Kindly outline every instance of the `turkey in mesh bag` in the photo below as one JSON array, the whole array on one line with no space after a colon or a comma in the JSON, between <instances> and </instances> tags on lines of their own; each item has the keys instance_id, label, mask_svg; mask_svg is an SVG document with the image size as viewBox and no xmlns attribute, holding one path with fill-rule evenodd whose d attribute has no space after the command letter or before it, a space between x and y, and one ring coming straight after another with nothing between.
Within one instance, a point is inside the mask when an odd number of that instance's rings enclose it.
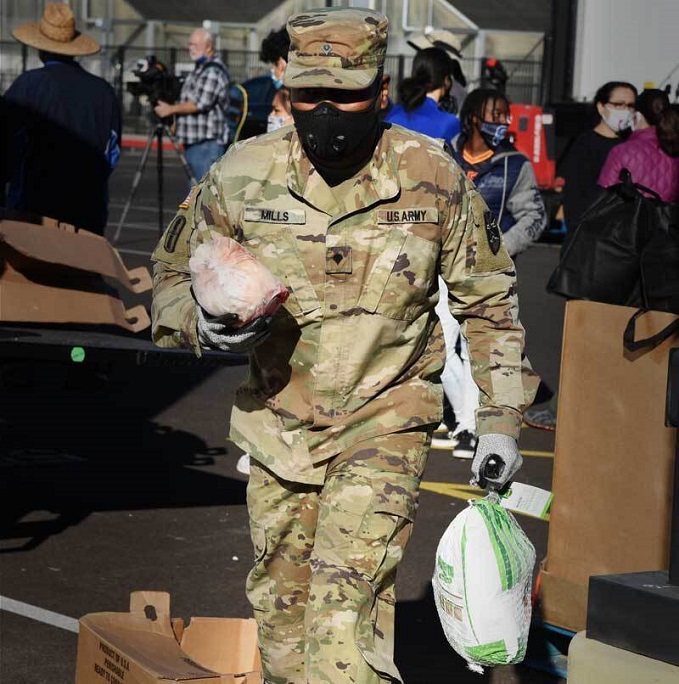
<instances>
[{"instance_id":1,"label":"turkey in mesh bag","mask_svg":"<svg viewBox=\"0 0 679 684\"><path fill-rule=\"evenodd\" d=\"M436 554L436 562L432 583L436 607L446 638L455 651L467 661L469 669L483 673L483 666L505 665L521 662L525 656L531 617L531 594L532 576L536 558L535 549L511 513L500 505L498 494L492 493L485 498L470 502L469 506L455 517L441 537Z\"/></svg>"},{"instance_id":2,"label":"turkey in mesh bag","mask_svg":"<svg viewBox=\"0 0 679 684\"><path fill-rule=\"evenodd\" d=\"M289 295L288 291L279 279L275 276L244 247L232 238L225 236L217 236L213 239L198 246L189 261L193 291L200 306L212 316L219 317L229 314L237 314L238 320L233 327L239 327L261 316L272 316Z\"/></svg>"}]
</instances>

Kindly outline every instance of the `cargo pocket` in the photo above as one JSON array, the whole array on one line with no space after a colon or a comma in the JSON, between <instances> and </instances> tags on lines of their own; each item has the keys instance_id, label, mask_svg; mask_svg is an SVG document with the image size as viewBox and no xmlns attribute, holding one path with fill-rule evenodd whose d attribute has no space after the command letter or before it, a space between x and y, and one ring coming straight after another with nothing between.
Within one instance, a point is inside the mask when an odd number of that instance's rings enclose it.
<instances>
[{"instance_id":1,"label":"cargo pocket","mask_svg":"<svg viewBox=\"0 0 679 684\"><path fill-rule=\"evenodd\" d=\"M348 569L361 576L371 584L379 585L383 578L394 570L401 558L409 536L417 505L416 500L417 479L409 476L391 473L381 473L379 480L352 475L339 475L327 485L320 511L314 552L316 559L325 564Z\"/></svg>"},{"instance_id":2,"label":"cargo pocket","mask_svg":"<svg viewBox=\"0 0 679 684\"><path fill-rule=\"evenodd\" d=\"M402 683L402 679L394 661L394 648L395 600L392 591L386 591L376 596L372 604L365 603L360 612L356 633L356 644L368 665L378 675L369 681L381 682L387 679L393 682Z\"/></svg>"},{"instance_id":3,"label":"cargo pocket","mask_svg":"<svg viewBox=\"0 0 679 684\"><path fill-rule=\"evenodd\" d=\"M362 528L359 533L382 547L379 564L375 570L371 585L375 595L374 601L365 603L361 608L357 628L357 646L369 666L379 677L375 677L375 682L387 680L395 682L403 682L393 659L394 648L395 597L393 592L396 569L402 558L411 533L417 507L417 478L390 473L386 480L380 483L362 524Z\"/></svg>"},{"instance_id":4,"label":"cargo pocket","mask_svg":"<svg viewBox=\"0 0 679 684\"><path fill-rule=\"evenodd\" d=\"M376 313L399 320L413 320L420 315L431 291L436 283L435 278L440 248L439 244L421 237L400 226L391 226L392 230L385 247L377 258L370 273L359 298L358 306L371 313Z\"/></svg>"},{"instance_id":5,"label":"cargo pocket","mask_svg":"<svg viewBox=\"0 0 679 684\"><path fill-rule=\"evenodd\" d=\"M250 526L251 538L254 550L254 564L246 579L246 594L255 611L270 612L271 604L271 580L265 566L267 547L266 532L265 527L251 519Z\"/></svg>"}]
</instances>

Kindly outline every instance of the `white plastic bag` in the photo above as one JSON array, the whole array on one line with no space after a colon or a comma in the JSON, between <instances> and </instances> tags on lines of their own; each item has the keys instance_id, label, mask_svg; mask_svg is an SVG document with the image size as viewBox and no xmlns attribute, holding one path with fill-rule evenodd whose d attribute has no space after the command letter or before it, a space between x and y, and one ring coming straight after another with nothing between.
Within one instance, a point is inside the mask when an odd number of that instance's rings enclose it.
<instances>
[{"instance_id":1,"label":"white plastic bag","mask_svg":"<svg viewBox=\"0 0 679 684\"><path fill-rule=\"evenodd\" d=\"M238 314L238 323L233 327L239 327L257 317L272 315L287 298L289 293L282 283L244 247L230 237L217 235L213 240L200 244L189 260L193 290L199 304L212 316L222 316L226 314Z\"/></svg>"},{"instance_id":2,"label":"white plastic bag","mask_svg":"<svg viewBox=\"0 0 679 684\"><path fill-rule=\"evenodd\" d=\"M436 564L432 581L435 603L445 635L454 650L466 660L470 669L477 672L483 672L483 667L521 662L525 656L531 617L531 594L532 576L536 558L535 549L511 513L499 505L499 496L492 494L485 498L474 501L453 519L441 538L436 552Z\"/></svg>"}]
</instances>

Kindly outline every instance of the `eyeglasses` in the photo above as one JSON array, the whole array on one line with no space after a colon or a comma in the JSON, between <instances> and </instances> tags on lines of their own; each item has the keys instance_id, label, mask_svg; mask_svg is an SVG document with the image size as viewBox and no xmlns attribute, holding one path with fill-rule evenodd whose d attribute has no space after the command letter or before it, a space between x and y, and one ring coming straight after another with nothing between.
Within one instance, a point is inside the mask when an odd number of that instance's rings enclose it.
<instances>
[{"instance_id":1,"label":"eyeglasses","mask_svg":"<svg viewBox=\"0 0 679 684\"><path fill-rule=\"evenodd\" d=\"M623 109L627 109L633 112L636 108L634 103L618 102L609 102L605 103L611 107L619 110Z\"/></svg>"}]
</instances>

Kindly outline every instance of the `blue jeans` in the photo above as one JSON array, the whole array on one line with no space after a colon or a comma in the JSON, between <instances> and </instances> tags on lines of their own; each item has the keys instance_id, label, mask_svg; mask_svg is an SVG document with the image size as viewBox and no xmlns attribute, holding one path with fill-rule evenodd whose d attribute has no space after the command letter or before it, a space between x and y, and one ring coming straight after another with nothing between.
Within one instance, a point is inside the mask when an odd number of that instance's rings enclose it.
<instances>
[{"instance_id":1,"label":"blue jeans","mask_svg":"<svg viewBox=\"0 0 679 684\"><path fill-rule=\"evenodd\" d=\"M195 179L199 182L207 172L212 164L224 154L226 147L224 144L215 140L206 140L201 142L185 146L185 157Z\"/></svg>"}]
</instances>

